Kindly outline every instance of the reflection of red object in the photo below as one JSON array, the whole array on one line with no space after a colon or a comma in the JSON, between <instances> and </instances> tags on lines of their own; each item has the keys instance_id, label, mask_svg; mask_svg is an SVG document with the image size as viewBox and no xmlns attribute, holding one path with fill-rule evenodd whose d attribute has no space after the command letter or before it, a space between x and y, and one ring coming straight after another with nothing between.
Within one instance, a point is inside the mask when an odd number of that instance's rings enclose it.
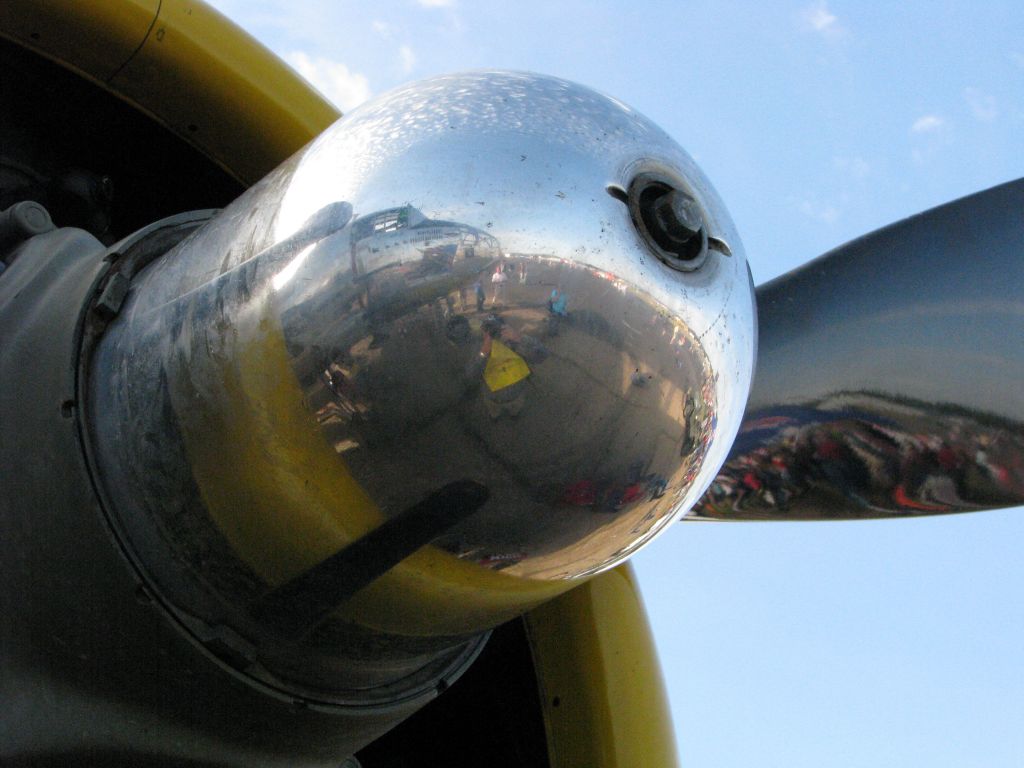
<instances>
[{"instance_id":1,"label":"reflection of red object","mask_svg":"<svg viewBox=\"0 0 1024 768\"><path fill-rule=\"evenodd\" d=\"M620 506L638 501L645 495L645 489L640 483L635 483L626 487L620 500Z\"/></svg>"},{"instance_id":2,"label":"reflection of red object","mask_svg":"<svg viewBox=\"0 0 1024 768\"><path fill-rule=\"evenodd\" d=\"M1014 490L1013 479L1009 469L1005 466L996 464L990 462L988 466L994 480L1001 488L1012 491Z\"/></svg>"},{"instance_id":3,"label":"reflection of red object","mask_svg":"<svg viewBox=\"0 0 1024 768\"><path fill-rule=\"evenodd\" d=\"M564 503L576 506L590 506L594 504L597 496L595 484L591 481L587 480L582 480L570 486L565 492L562 499Z\"/></svg>"},{"instance_id":4,"label":"reflection of red object","mask_svg":"<svg viewBox=\"0 0 1024 768\"><path fill-rule=\"evenodd\" d=\"M823 439L819 444L815 452L815 456L820 459L837 460L842 459L842 449L838 443L830 439Z\"/></svg>"},{"instance_id":5,"label":"reflection of red object","mask_svg":"<svg viewBox=\"0 0 1024 768\"><path fill-rule=\"evenodd\" d=\"M912 499L906 493L903 484L898 484L893 491L893 499L900 507L925 511L944 511L948 509L946 506L929 504Z\"/></svg>"},{"instance_id":6,"label":"reflection of red object","mask_svg":"<svg viewBox=\"0 0 1024 768\"><path fill-rule=\"evenodd\" d=\"M940 467L948 473L956 469L960 463L956 454L952 448L947 445L943 445L941 449L938 451L937 458Z\"/></svg>"},{"instance_id":7,"label":"reflection of red object","mask_svg":"<svg viewBox=\"0 0 1024 768\"><path fill-rule=\"evenodd\" d=\"M743 475L743 483L750 489L756 491L762 487L762 484L754 473L749 471Z\"/></svg>"},{"instance_id":8,"label":"reflection of red object","mask_svg":"<svg viewBox=\"0 0 1024 768\"><path fill-rule=\"evenodd\" d=\"M769 429L775 429L793 422L792 418L784 416L769 416L756 419L747 420L742 423L740 430L741 434L753 431Z\"/></svg>"}]
</instances>

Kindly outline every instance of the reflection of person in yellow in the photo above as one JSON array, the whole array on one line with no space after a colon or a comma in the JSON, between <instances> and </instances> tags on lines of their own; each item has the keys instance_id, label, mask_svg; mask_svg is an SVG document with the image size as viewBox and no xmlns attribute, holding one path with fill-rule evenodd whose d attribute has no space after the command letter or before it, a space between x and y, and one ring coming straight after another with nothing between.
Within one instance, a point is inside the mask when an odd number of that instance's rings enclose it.
<instances>
[{"instance_id":1,"label":"reflection of person in yellow","mask_svg":"<svg viewBox=\"0 0 1024 768\"><path fill-rule=\"evenodd\" d=\"M504 342L514 342L514 332L502 323L499 318L494 318L494 322L484 322L484 337L479 356L484 362L483 377L487 390L485 394L485 405L492 420L496 420L506 414L513 418L517 417L522 409L525 399L526 381L531 372L525 360Z\"/></svg>"}]
</instances>

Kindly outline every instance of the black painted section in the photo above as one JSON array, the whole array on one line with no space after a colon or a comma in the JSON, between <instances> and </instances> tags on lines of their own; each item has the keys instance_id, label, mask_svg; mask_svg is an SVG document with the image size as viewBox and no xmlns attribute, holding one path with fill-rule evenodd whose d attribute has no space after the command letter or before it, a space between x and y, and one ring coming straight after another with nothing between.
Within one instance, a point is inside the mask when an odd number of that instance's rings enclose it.
<instances>
[{"instance_id":1,"label":"black painted section","mask_svg":"<svg viewBox=\"0 0 1024 768\"><path fill-rule=\"evenodd\" d=\"M497 628L477 661L443 696L357 754L363 768L480 768L548 768L549 762L540 696L527 637L522 620L518 619Z\"/></svg>"},{"instance_id":2,"label":"black painted section","mask_svg":"<svg viewBox=\"0 0 1024 768\"><path fill-rule=\"evenodd\" d=\"M404 559L478 510L487 500L489 492L485 486L468 479L448 484L299 576L270 592L254 605L252 612L256 619L278 629L283 634L299 639L317 626L329 613Z\"/></svg>"}]
</instances>

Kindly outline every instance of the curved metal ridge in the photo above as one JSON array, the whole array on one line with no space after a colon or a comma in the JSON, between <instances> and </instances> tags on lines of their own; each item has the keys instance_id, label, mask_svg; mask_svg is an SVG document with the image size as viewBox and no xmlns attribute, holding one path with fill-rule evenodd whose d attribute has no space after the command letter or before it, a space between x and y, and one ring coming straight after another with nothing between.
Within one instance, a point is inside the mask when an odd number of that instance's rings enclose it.
<instances>
[{"instance_id":1,"label":"curved metal ridge","mask_svg":"<svg viewBox=\"0 0 1024 768\"><path fill-rule=\"evenodd\" d=\"M1024 504L1024 180L1019 180L941 206L855 240L757 289L759 332L758 369L742 427L723 470L687 519L749 520L848 519L965 512Z\"/></svg>"}]
</instances>

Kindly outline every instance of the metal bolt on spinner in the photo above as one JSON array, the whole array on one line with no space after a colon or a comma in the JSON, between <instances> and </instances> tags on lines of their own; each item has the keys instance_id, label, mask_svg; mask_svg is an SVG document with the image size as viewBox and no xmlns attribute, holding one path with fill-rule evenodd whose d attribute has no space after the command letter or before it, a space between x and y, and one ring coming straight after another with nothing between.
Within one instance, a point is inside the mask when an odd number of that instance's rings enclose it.
<instances>
[{"instance_id":1,"label":"metal bolt on spinner","mask_svg":"<svg viewBox=\"0 0 1024 768\"><path fill-rule=\"evenodd\" d=\"M708 237L704 223L704 215L698 202L692 195L677 187L673 180L659 174L641 173L631 182L627 200L634 225L649 248L667 265L679 271L695 271L703 265L708 255Z\"/></svg>"}]
</instances>

